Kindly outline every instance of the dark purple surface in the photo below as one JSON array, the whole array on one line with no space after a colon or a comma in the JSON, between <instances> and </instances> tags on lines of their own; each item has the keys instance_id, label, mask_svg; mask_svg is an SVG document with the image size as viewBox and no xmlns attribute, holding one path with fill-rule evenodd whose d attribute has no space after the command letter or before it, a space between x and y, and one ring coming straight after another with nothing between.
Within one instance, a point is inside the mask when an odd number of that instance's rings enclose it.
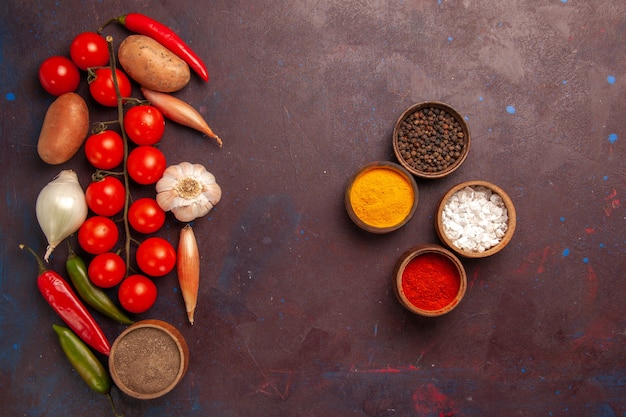
<instances>
[{"instance_id":1,"label":"dark purple surface","mask_svg":"<svg viewBox=\"0 0 626 417\"><path fill-rule=\"evenodd\" d=\"M174 28L205 60L212 80L205 84L197 77L177 95L196 106L225 143L222 149L196 132L168 123L161 147L170 164L186 161L204 164L216 177L225 195L214 211L194 224L202 256L202 279L195 327L189 327L174 273L156 280L160 294L155 308L135 318L155 318L171 322L186 336L191 356L189 370L181 384L165 397L149 401L132 400L114 389L115 406L126 416L626 416L625 228L626 3L608 0L581 1L329 1L208 1L148 2L30 1L2 3L4 22L0 28L2 104L0 122L3 197L0 324L0 414L8 416L111 416L107 398L91 392L66 361L51 328L59 320L36 291L36 265L17 245L26 242L42 254L46 243L35 218L34 203L39 190L62 169L75 169L85 187L92 172L81 153L63 166L48 166L37 157L36 142L50 98L37 83L37 67L48 55L67 54L70 40L81 31L94 30L111 17L133 11L142 12ZM466 297L454 312L439 319L418 319L402 309L391 291L391 275L396 258L413 244L437 243L433 217L440 197L453 185L472 178L494 182L509 193L517 209L517 232L506 250L490 258L464 261L469 280ZM390 135L397 117L410 105L425 100L444 101L467 118L474 141L466 162L454 175L437 181L418 181L421 199L415 216L405 228L386 236L370 235L354 227L343 208L343 194L349 178L367 162L393 159ZM181 225L170 216L160 235L176 244ZM93 122L112 119L115 114L88 101ZM125 328L96 315L111 341ZM65 245L60 246L49 266L64 274ZM114 25L106 30L119 42L128 32ZM133 196L155 194L152 187L134 187ZM78 92L88 91L84 80Z\"/></svg>"}]
</instances>

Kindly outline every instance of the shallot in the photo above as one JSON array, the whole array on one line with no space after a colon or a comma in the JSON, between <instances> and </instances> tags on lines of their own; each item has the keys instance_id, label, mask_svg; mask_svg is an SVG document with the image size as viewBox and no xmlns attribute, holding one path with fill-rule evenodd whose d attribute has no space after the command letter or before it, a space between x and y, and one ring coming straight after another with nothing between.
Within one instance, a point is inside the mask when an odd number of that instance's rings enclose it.
<instances>
[{"instance_id":1,"label":"shallot","mask_svg":"<svg viewBox=\"0 0 626 417\"><path fill-rule=\"evenodd\" d=\"M191 225L188 224L181 229L177 257L177 267L178 279L190 324L194 325L194 315L197 303L200 272L200 267L199 252L196 239Z\"/></svg>"},{"instance_id":2,"label":"shallot","mask_svg":"<svg viewBox=\"0 0 626 417\"><path fill-rule=\"evenodd\" d=\"M84 192L79 183L76 173L72 170L63 170L39 192L36 202L36 217L41 228L48 241L48 245L44 257L47 263L50 256L59 243L77 231L86 219L88 212L88 208Z\"/></svg>"},{"instance_id":3,"label":"shallot","mask_svg":"<svg viewBox=\"0 0 626 417\"><path fill-rule=\"evenodd\" d=\"M193 107L189 104L169 94L152 90L142 87L141 90L144 96L151 104L162 112L165 117L177 123L194 129L216 140L220 147L222 146L222 140L214 133L200 113Z\"/></svg>"}]
</instances>

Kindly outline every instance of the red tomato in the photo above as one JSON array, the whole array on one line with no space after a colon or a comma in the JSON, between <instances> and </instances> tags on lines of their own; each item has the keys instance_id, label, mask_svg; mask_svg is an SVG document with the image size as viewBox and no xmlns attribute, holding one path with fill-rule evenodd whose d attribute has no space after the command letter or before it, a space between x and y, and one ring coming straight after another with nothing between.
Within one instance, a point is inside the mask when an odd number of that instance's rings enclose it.
<instances>
[{"instance_id":1,"label":"red tomato","mask_svg":"<svg viewBox=\"0 0 626 417\"><path fill-rule=\"evenodd\" d=\"M80 72L74 63L68 58L61 56L52 56L44 61L40 66L38 74L39 80L43 88L49 93L56 96L75 91L78 87L80 82Z\"/></svg>"},{"instance_id":2,"label":"red tomato","mask_svg":"<svg viewBox=\"0 0 626 417\"><path fill-rule=\"evenodd\" d=\"M165 123L162 113L155 107L148 105L140 105L130 108L126 113L123 122L125 131L130 139L137 145L154 145L161 139L164 133Z\"/></svg>"},{"instance_id":3,"label":"red tomato","mask_svg":"<svg viewBox=\"0 0 626 417\"><path fill-rule=\"evenodd\" d=\"M137 232L145 234L154 233L162 227L165 221L166 217L165 213L158 204L154 198L140 198L132 203L129 208L128 215L128 220L132 228Z\"/></svg>"},{"instance_id":4,"label":"red tomato","mask_svg":"<svg viewBox=\"0 0 626 417\"><path fill-rule=\"evenodd\" d=\"M174 268L176 261L176 252L172 245L166 239L159 237L150 237L141 243L137 249L136 254L136 259L138 267L146 274L155 277L159 277L167 274Z\"/></svg>"},{"instance_id":5,"label":"red tomato","mask_svg":"<svg viewBox=\"0 0 626 417\"><path fill-rule=\"evenodd\" d=\"M121 282L118 291L118 298L123 308L132 313L143 313L153 306L157 297L157 286L148 278L139 274L134 274L129 276Z\"/></svg>"},{"instance_id":6,"label":"red tomato","mask_svg":"<svg viewBox=\"0 0 626 417\"><path fill-rule=\"evenodd\" d=\"M109 61L108 45L105 39L100 35L94 32L83 32L76 36L73 40L70 46L70 57L77 67L83 70L86 70L91 67L98 67L107 65Z\"/></svg>"},{"instance_id":7,"label":"red tomato","mask_svg":"<svg viewBox=\"0 0 626 417\"><path fill-rule=\"evenodd\" d=\"M99 169L108 170L117 167L123 161L124 155L124 143L122 138L117 132L110 130L105 131L89 136L86 141L84 149L86 157L93 166Z\"/></svg>"},{"instance_id":8,"label":"red tomato","mask_svg":"<svg viewBox=\"0 0 626 417\"><path fill-rule=\"evenodd\" d=\"M106 252L95 256L89 264L88 271L88 275L92 283L97 286L103 288L110 288L120 283L126 274L126 266L125 262L121 256L113 252Z\"/></svg>"},{"instance_id":9,"label":"red tomato","mask_svg":"<svg viewBox=\"0 0 626 417\"><path fill-rule=\"evenodd\" d=\"M89 89L92 96L97 102L105 106L112 107L117 107L117 97L115 87L113 81L111 67L103 67L105 68L100 68L95 71L95 77L89 82ZM132 86L128 76L116 67L116 75L120 93L123 98L126 98L130 96L132 92Z\"/></svg>"},{"instance_id":10,"label":"red tomato","mask_svg":"<svg viewBox=\"0 0 626 417\"><path fill-rule=\"evenodd\" d=\"M109 217L116 215L123 209L125 203L126 195L125 188L122 182L118 179L112 176L107 176L101 180L90 183L87 187L85 193L86 201L89 208L98 215Z\"/></svg>"},{"instance_id":11,"label":"red tomato","mask_svg":"<svg viewBox=\"0 0 626 417\"><path fill-rule=\"evenodd\" d=\"M135 181L140 184L145 185L156 183L162 176L166 168L166 159L163 153L158 149L153 146L138 146L129 153L127 161L127 168L129 176Z\"/></svg>"},{"instance_id":12,"label":"red tomato","mask_svg":"<svg viewBox=\"0 0 626 417\"><path fill-rule=\"evenodd\" d=\"M79 229L78 234L78 242L82 249L91 254L97 255L111 250L117 242L119 235L118 228L110 218L101 216L92 216L83 223Z\"/></svg>"}]
</instances>

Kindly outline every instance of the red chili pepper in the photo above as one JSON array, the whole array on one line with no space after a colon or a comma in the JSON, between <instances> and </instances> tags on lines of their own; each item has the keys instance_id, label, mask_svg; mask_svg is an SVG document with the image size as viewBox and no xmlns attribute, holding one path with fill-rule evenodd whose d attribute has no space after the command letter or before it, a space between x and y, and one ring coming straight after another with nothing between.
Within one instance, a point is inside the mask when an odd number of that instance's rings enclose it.
<instances>
[{"instance_id":1,"label":"red chili pepper","mask_svg":"<svg viewBox=\"0 0 626 417\"><path fill-rule=\"evenodd\" d=\"M27 248L34 255L37 260L39 268L39 272L37 283L40 292L48 303L70 328L86 343L99 352L105 355L109 356L111 345L102 330L93 317L72 289L68 282L55 272L46 268L41 260L33 250L25 245L20 245L21 249Z\"/></svg>"},{"instance_id":2,"label":"red chili pepper","mask_svg":"<svg viewBox=\"0 0 626 417\"><path fill-rule=\"evenodd\" d=\"M182 59L205 81L209 80L208 72L204 63L188 45L172 30L158 21L139 13L130 13L112 19L104 24L97 32L101 33L104 27L110 23L115 21L121 24L133 32L153 38Z\"/></svg>"}]
</instances>

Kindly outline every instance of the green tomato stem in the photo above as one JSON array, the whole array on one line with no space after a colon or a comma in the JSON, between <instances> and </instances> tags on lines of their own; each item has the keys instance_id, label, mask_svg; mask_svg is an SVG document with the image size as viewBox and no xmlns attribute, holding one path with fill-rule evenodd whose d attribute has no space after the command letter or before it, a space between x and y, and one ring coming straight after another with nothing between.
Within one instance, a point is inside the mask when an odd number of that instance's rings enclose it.
<instances>
[{"instance_id":1,"label":"green tomato stem","mask_svg":"<svg viewBox=\"0 0 626 417\"><path fill-rule=\"evenodd\" d=\"M124 183L126 190L123 215L125 234L125 243L124 247L126 260L127 276L130 272L130 260L131 238L130 227L128 219L128 213L130 202L130 183L127 168L127 161L129 152L128 139L125 131L123 122L124 114L124 99L121 94L117 78L116 69L116 58L113 46L113 37L109 35L106 38L109 53L112 78L116 93L117 101L118 121L124 144L124 167L123 171Z\"/></svg>"}]
</instances>

